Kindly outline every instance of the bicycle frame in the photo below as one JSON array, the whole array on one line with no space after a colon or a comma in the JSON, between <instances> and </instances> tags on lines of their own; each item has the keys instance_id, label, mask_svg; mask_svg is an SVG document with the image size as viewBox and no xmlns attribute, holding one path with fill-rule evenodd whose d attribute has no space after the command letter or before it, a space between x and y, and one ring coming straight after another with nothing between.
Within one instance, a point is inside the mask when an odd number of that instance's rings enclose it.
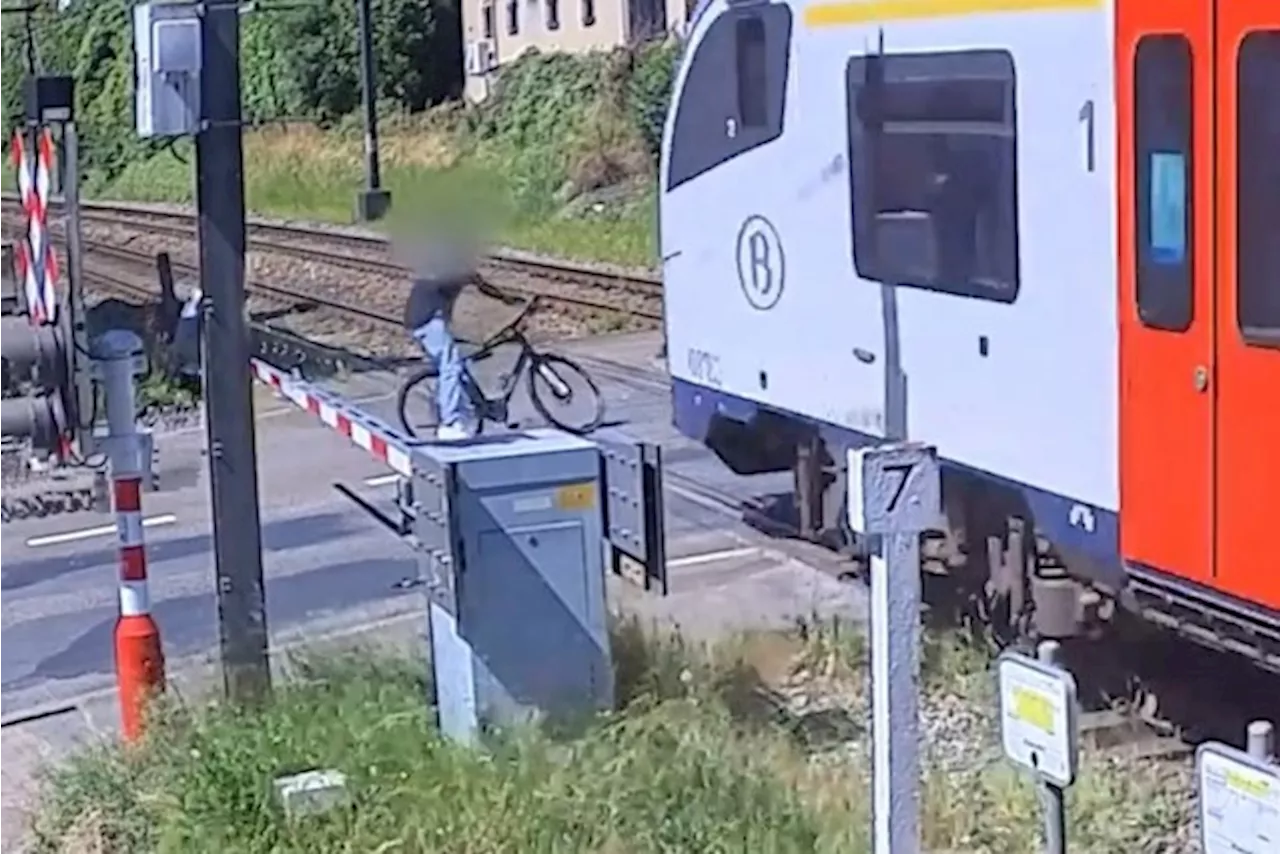
<instances>
[{"instance_id":1,"label":"bicycle frame","mask_svg":"<svg viewBox=\"0 0 1280 854\"><path fill-rule=\"evenodd\" d=\"M476 351L464 359L463 386L479 418L497 423L506 423L509 415L509 405L520 378L536 357L536 351L520 328L537 303L536 297L510 322ZM499 392L496 397L489 397L473 374L472 365L490 355L499 348L510 343L516 343L521 349L512 370L501 378Z\"/></svg>"}]
</instances>

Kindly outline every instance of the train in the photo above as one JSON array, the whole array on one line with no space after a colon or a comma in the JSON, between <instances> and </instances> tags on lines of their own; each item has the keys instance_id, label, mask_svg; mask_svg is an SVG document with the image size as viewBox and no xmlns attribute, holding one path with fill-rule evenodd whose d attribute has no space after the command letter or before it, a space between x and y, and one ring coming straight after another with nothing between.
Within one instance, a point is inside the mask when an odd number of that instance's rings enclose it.
<instances>
[{"instance_id":1,"label":"train","mask_svg":"<svg viewBox=\"0 0 1280 854\"><path fill-rule=\"evenodd\" d=\"M667 352L675 426L739 473L794 471L797 524L806 537L859 549L844 521L846 452L875 442L910 440L935 446L942 462L943 518L925 544L933 562L976 591L985 613L1023 637L1073 637L1101 633L1118 617L1132 614L1280 673L1280 417L1280 3L1245 0L710 0L697 9L678 65L661 148L658 206Z\"/></svg>"}]
</instances>

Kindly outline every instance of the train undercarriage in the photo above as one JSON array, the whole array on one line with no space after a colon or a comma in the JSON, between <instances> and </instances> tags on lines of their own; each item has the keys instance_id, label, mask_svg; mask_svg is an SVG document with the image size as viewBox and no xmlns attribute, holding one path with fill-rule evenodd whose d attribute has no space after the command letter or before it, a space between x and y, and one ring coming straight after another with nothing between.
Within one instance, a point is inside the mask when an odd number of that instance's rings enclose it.
<instances>
[{"instance_id":1,"label":"train undercarriage","mask_svg":"<svg viewBox=\"0 0 1280 854\"><path fill-rule=\"evenodd\" d=\"M1280 674L1280 623L1275 615L1153 570L1126 566L1105 567L1086 556L1062 551L1040 531L1022 493L992 480L943 468L943 495L946 529L927 534L922 545L923 571L949 578L970 612L999 645L1028 640L1100 637L1119 621L1139 619L1209 648L1236 654L1269 672ZM704 442L730 469L740 474L792 470L795 503L789 521L797 537L843 552L855 563L865 564L866 546L849 528L845 519L846 493L845 450L810 424L762 410L750 424L724 417L713 417Z\"/></svg>"}]
</instances>

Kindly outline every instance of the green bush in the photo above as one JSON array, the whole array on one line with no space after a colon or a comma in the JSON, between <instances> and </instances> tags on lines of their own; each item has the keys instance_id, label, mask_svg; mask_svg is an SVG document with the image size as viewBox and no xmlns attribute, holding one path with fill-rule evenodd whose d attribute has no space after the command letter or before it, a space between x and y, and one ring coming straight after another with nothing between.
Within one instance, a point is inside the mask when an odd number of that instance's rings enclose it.
<instances>
[{"instance_id":1,"label":"green bush","mask_svg":"<svg viewBox=\"0 0 1280 854\"><path fill-rule=\"evenodd\" d=\"M663 129L679 55L679 44L669 43L642 48L637 56L634 71L628 83L627 98L627 108L632 121L643 139L647 150L656 162L660 148Z\"/></svg>"},{"instance_id":2,"label":"green bush","mask_svg":"<svg viewBox=\"0 0 1280 854\"><path fill-rule=\"evenodd\" d=\"M242 17L241 46L242 92L245 119L253 123L283 119L331 122L357 109L360 99L357 27L353 0L316 0L303 6L272 10L268 7ZM37 70L73 75L77 84L76 102L83 149L82 167L89 177L89 191L116 177L128 164L149 156L159 145L140 142L134 130L131 0L97 0L76 3L61 13L53 3L42 3L32 15ZM406 110L417 111L457 95L461 89L461 48L457 0L426 3L419 0L382 0L374 5L375 52L379 99L390 100ZM3 108L7 134L22 123L22 80L27 74L26 27L7 21L3 34Z\"/></svg>"}]
</instances>

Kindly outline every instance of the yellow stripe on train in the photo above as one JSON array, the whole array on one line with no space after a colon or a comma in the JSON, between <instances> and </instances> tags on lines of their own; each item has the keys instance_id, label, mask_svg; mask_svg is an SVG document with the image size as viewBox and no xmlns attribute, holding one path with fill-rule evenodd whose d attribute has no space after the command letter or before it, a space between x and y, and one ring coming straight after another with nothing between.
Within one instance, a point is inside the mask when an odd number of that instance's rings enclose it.
<instances>
[{"instance_id":1,"label":"yellow stripe on train","mask_svg":"<svg viewBox=\"0 0 1280 854\"><path fill-rule=\"evenodd\" d=\"M851 2L818 3L804 9L804 24L810 27L832 27L863 23L987 14L1082 10L1101 8L1106 0L855 0Z\"/></svg>"}]
</instances>

